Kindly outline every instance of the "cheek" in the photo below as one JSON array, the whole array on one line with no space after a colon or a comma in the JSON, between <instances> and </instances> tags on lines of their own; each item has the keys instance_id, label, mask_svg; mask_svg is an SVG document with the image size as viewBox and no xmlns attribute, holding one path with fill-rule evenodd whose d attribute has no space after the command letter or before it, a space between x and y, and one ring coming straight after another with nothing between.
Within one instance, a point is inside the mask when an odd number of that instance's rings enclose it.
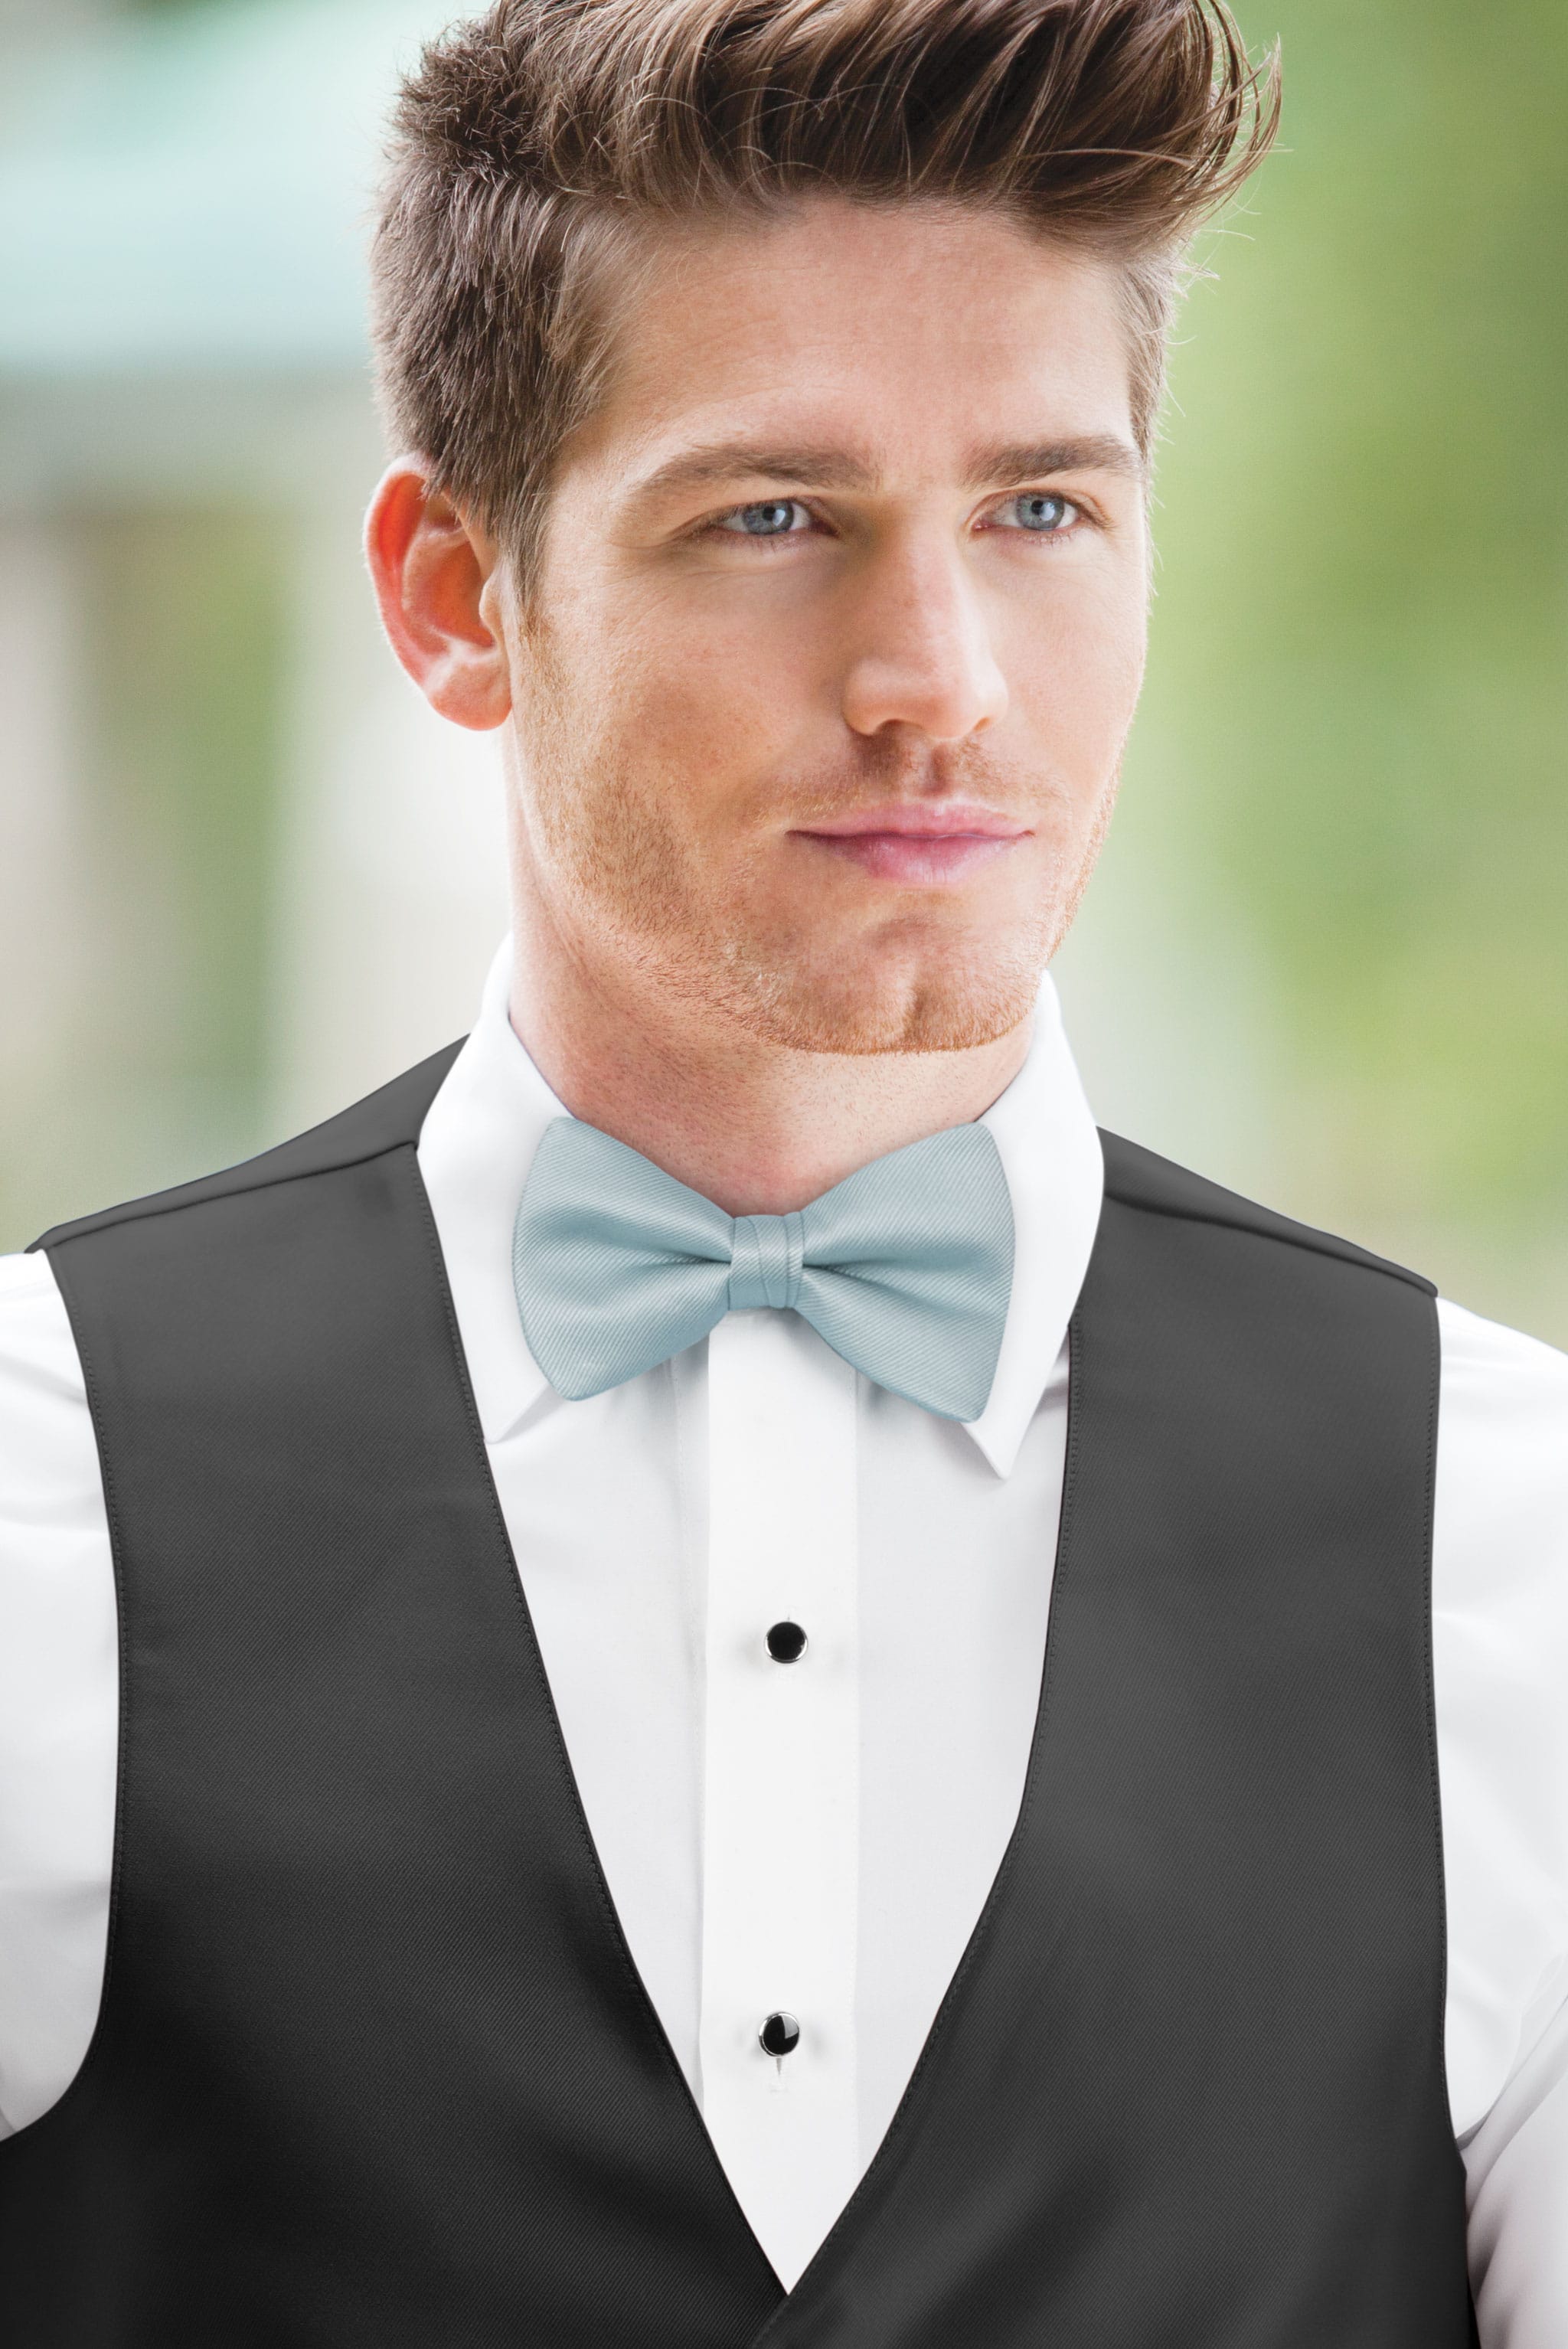
<instances>
[{"instance_id":1,"label":"cheek","mask_svg":"<svg viewBox=\"0 0 1568 2349\"><path fill-rule=\"evenodd\" d=\"M1012 674L1019 682L1019 699L1045 754L1076 796L1095 792L1119 752L1132 718L1141 686L1147 643L1147 606L1140 572L1135 581L1117 574L1057 599L1042 625L1031 627L1028 645L1015 647Z\"/></svg>"},{"instance_id":2,"label":"cheek","mask_svg":"<svg viewBox=\"0 0 1568 2349\"><path fill-rule=\"evenodd\" d=\"M624 632L559 664L546 722L529 760L541 845L562 886L582 893L605 915L661 930L722 903L737 885L736 854L760 803L778 750L767 729L768 698L755 682L755 667L733 667L726 656L692 639L663 647L629 647Z\"/></svg>"},{"instance_id":3,"label":"cheek","mask_svg":"<svg viewBox=\"0 0 1568 2349\"><path fill-rule=\"evenodd\" d=\"M709 833L727 810L743 816L788 761L816 701L810 681L789 655L800 651L725 618L686 616L655 645L644 647L619 667L609 687L609 716L624 771L670 798L674 827Z\"/></svg>"}]
</instances>

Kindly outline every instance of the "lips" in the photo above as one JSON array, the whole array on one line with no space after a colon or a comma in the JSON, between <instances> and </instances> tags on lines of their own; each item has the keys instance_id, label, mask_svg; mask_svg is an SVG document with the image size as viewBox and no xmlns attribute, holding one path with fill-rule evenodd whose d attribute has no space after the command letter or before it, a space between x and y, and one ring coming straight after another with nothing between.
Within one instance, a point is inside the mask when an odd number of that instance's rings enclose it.
<instances>
[{"instance_id":1,"label":"lips","mask_svg":"<svg viewBox=\"0 0 1568 2349\"><path fill-rule=\"evenodd\" d=\"M853 863L875 877L915 885L948 883L965 877L1003 855L1029 835L1027 827L996 811L965 802L903 803L857 812L801 828L796 834L828 854Z\"/></svg>"}]
</instances>

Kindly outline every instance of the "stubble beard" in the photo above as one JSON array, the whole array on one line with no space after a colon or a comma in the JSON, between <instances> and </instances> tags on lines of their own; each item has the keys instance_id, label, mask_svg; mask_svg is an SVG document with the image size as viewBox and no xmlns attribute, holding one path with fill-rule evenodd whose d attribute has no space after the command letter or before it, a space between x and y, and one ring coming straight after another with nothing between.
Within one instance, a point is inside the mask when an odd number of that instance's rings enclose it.
<instances>
[{"instance_id":1,"label":"stubble beard","mask_svg":"<svg viewBox=\"0 0 1568 2349\"><path fill-rule=\"evenodd\" d=\"M1119 779L1119 759L1101 794L1088 837L1053 871L1032 916L986 936L944 926L917 912L873 935L826 940L768 910L764 868L778 843L762 832L714 886L665 811L679 803L680 778L631 771L551 695L549 709L535 703L528 736L524 831L557 923L589 965L611 957L641 999L696 1019L726 1020L751 1041L788 1051L843 1056L952 1053L987 1045L1012 1032L1033 1010L1045 969L1071 923L1105 837ZM791 812L807 820L830 802Z\"/></svg>"}]
</instances>

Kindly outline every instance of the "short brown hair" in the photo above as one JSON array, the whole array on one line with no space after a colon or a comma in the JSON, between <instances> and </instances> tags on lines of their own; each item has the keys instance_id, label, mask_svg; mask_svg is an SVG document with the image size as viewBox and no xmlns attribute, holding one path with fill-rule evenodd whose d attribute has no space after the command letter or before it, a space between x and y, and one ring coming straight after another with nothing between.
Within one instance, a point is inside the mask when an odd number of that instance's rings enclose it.
<instances>
[{"instance_id":1,"label":"short brown hair","mask_svg":"<svg viewBox=\"0 0 1568 2349\"><path fill-rule=\"evenodd\" d=\"M558 450L603 396L613 342L602 268L649 219L766 212L810 190L878 202L935 197L977 203L1123 264L1131 347L1134 421L1146 451L1155 429L1181 255L1196 224L1236 189L1266 151L1278 119L1277 58L1254 67L1223 0L504 0L433 44L403 87L372 264L383 412L397 442L432 463L437 484L501 540L529 580Z\"/></svg>"}]
</instances>

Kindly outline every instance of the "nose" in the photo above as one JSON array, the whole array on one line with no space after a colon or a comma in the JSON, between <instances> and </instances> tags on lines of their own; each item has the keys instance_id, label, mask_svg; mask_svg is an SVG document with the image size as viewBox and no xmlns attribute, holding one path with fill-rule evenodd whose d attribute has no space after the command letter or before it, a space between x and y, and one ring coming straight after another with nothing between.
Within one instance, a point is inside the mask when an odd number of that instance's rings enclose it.
<instances>
[{"instance_id":1,"label":"nose","mask_svg":"<svg viewBox=\"0 0 1568 2349\"><path fill-rule=\"evenodd\" d=\"M857 732L870 736L896 726L909 727L934 742L956 743L1006 713L1007 685L995 653L976 589L956 548L906 540L882 549L855 581L858 593L844 631L850 655L843 677L842 709L846 722Z\"/></svg>"}]
</instances>

